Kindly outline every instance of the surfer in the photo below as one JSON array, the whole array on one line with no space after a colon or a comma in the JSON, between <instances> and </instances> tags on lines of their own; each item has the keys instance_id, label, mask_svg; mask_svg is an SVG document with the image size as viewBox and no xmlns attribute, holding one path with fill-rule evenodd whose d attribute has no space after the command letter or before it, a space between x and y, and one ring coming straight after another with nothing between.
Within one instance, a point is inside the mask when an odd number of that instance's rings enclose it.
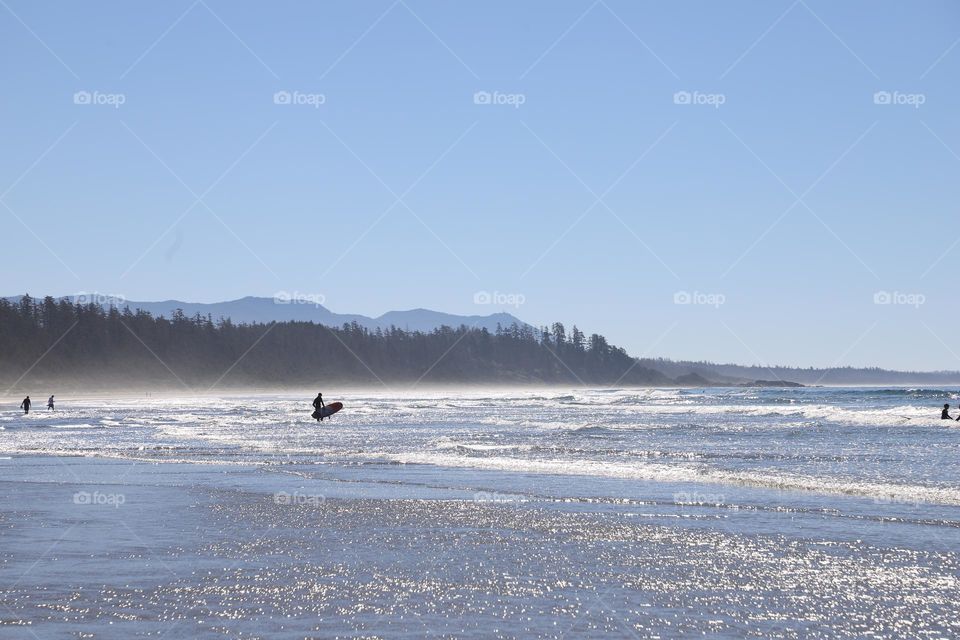
<instances>
[{"instance_id":1,"label":"surfer","mask_svg":"<svg viewBox=\"0 0 960 640\"><path fill-rule=\"evenodd\" d=\"M29 413L30 407L32 403L29 394L21 403L20 407L24 410L25 415Z\"/></svg>"},{"instance_id":2,"label":"surfer","mask_svg":"<svg viewBox=\"0 0 960 640\"><path fill-rule=\"evenodd\" d=\"M54 404L54 395L51 395L48 400L48 405L47 403L48 410L53 410L55 409Z\"/></svg>"},{"instance_id":3,"label":"surfer","mask_svg":"<svg viewBox=\"0 0 960 640\"><path fill-rule=\"evenodd\" d=\"M941 415L941 419L948 420L955 420L949 413L950 404L945 403ZM960 421L960 414L956 420L956 421Z\"/></svg>"},{"instance_id":4,"label":"surfer","mask_svg":"<svg viewBox=\"0 0 960 640\"><path fill-rule=\"evenodd\" d=\"M318 396L314 399L312 404L315 409L313 416L319 421L323 421L323 411L325 407L321 392L318 392Z\"/></svg>"}]
</instances>

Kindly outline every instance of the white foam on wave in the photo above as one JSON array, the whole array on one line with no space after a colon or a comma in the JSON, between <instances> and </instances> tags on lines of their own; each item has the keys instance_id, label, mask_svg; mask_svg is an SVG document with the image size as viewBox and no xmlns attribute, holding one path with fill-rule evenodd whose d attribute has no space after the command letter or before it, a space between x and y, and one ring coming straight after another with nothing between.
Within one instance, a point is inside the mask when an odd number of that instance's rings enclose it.
<instances>
[{"instance_id":1,"label":"white foam on wave","mask_svg":"<svg viewBox=\"0 0 960 640\"><path fill-rule=\"evenodd\" d=\"M575 430L590 427L600 426L598 423L584 423L582 416L571 416L567 419L532 419L528 416L514 418L506 417L495 417L483 418L477 421L478 424L500 427L536 429L549 430Z\"/></svg>"},{"instance_id":2,"label":"white foam on wave","mask_svg":"<svg viewBox=\"0 0 960 640\"><path fill-rule=\"evenodd\" d=\"M508 404L501 410L492 414L480 407L465 406L461 419L470 416L473 411L479 412L475 419L480 424L503 427L566 428L582 426L584 416L592 422L598 422L611 429L636 427L638 424L622 424L625 417L636 423L645 422L647 427L658 418L670 420L687 416L696 421L696 416L721 418L772 419L782 418L781 425L792 428L799 422L831 422L854 426L904 426L938 424L939 410L924 406L906 405L877 408L867 408L821 404L701 404L687 400L680 402L664 402L660 394L651 394L649 399L645 396L635 394L628 396L609 396L592 399L579 398L573 401L549 402L539 416L533 417L527 407L517 407Z\"/></svg>"},{"instance_id":3,"label":"white foam on wave","mask_svg":"<svg viewBox=\"0 0 960 640\"><path fill-rule=\"evenodd\" d=\"M406 464L423 464L452 467L462 467L510 472L558 475L577 475L663 482L724 484L790 491L807 491L825 494L867 497L879 501L909 504L936 504L960 506L960 493L958 489L822 478L782 473L731 471L678 464L649 463L645 462L624 463L578 460L536 460L500 457L468 458L446 454L410 453L390 456L391 460Z\"/></svg>"},{"instance_id":4,"label":"white foam on wave","mask_svg":"<svg viewBox=\"0 0 960 640\"><path fill-rule=\"evenodd\" d=\"M258 397L221 401L138 402L130 407L116 403L78 406L52 415L5 416L1 453L98 454L142 456L143 448L169 447L147 457L160 461L171 451L189 450L209 461L242 456L267 459L279 453L354 460L368 455L403 462L548 474L630 478L655 481L702 482L865 496L880 500L960 504L960 491L930 485L956 486L957 471L923 455L925 442L936 443L946 460L960 443L939 420L939 407L920 406L923 401L896 397L884 403L852 393L797 392L804 401L789 406L760 396L755 404L738 403L731 394L703 393L676 400L684 391L666 390L577 391L502 394L445 393L433 397L377 396L368 402L350 399L349 409L321 426L310 420L303 403ZM749 456L754 451L780 451L789 437L790 459ZM435 408L403 409L411 402L428 405L435 399ZM680 463L663 464L659 450ZM830 455L840 452L849 458L834 461ZM759 463L773 470L755 471ZM869 427L888 427L882 434Z\"/></svg>"},{"instance_id":5,"label":"white foam on wave","mask_svg":"<svg viewBox=\"0 0 960 640\"><path fill-rule=\"evenodd\" d=\"M678 416L683 415L698 416L741 416L753 418L775 418L780 417L795 421L826 421L859 426L900 426L914 422L919 424L934 423L939 415L929 408L907 405L878 409L865 409L826 405L702 405L645 404L647 405L618 405L615 411L619 414L628 413L635 416Z\"/></svg>"},{"instance_id":6,"label":"white foam on wave","mask_svg":"<svg viewBox=\"0 0 960 640\"><path fill-rule=\"evenodd\" d=\"M510 450L527 451L533 448L533 444L491 444L475 443L452 441L440 441L435 446L440 449L462 449L481 452L484 451L506 451Z\"/></svg>"}]
</instances>

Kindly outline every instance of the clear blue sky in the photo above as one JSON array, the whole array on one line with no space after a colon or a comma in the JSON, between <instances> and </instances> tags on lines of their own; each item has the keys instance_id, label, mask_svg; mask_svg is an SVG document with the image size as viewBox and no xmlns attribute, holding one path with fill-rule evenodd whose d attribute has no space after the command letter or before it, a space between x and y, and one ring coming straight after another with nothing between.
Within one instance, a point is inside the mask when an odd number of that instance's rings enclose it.
<instances>
[{"instance_id":1,"label":"clear blue sky","mask_svg":"<svg viewBox=\"0 0 960 640\"><path fill-rule=\"evenodd\" d=\"M536 325L558 320L604 334L634 354L753 363L872 365L918 369L959 368L960 152L960 5L954 2L469 2L244 2L175 0L154 3L3 0L0 4L0 127L1 293L61 294L98 290L137 299L221 300L283 291L322 295L331 310L376 315L392 309L424 307L464 314L507 310ZM523 295L521 307L474 304L477 291ZM674 304L679 292L721 304ZM274 95L284 90L299 104L276 104ZM474 94L498 92L489 104L476 104ZM877 292L888 292L894 304L874 304Z\"/></svg>"}]
</instances>

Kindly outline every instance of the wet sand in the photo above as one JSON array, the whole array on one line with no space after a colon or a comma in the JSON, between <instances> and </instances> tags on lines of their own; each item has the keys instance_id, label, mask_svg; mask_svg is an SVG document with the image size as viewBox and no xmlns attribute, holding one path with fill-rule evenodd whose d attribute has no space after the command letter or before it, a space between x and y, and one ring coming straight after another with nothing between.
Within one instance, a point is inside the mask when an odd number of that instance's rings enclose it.
<instances>
[{"instance_id":1,"label":"wet sand","mask_svg":"<svg viewBox=\"0 0 960 640\"><path fill-rule=\"evenodd\" d=\"M933 545L877 546L869 540L826 539L824 529L783 525L783 533L753 533L742 523L761 516L739 513L718 516L705 506L680 512L641 502L540 500L507 494L462 492L430 483L420 471L384 480L363 469L349 469L333 483L300 464L278 466L150 463L71 457L14 457L0 461L0 636L7 638L78 638L583 637L881 637L955 637L959 632L960 571L954 533Z\"/></svg>"}]
</instances>

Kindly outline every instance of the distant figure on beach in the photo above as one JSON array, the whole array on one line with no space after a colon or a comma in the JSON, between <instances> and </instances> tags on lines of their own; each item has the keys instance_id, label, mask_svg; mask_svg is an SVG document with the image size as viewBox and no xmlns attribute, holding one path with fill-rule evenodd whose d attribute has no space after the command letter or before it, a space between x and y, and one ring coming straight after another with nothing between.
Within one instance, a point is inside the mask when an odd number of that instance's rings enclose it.
<instances>
[{"instance_id":1,"label":"distant figure on beach","mask_svg":"<svg viewBox=\"0 0 960 640\"><path fill-rule=\"evenodd\" d=\"M54 395L51 395L48 400L48 410L53 410L55 409L54 402Z\"/></svg>"},{"instance_id":2,"label":"distant figure on beach","mask_svg":"<svg viewBox=\"0 0 960 640\"><path fill-rule=\"evenodd\" d=\"M29 413L30 407L32 403L29 394L21 403L20 407L24 410L25 415Z\"/></svg>"},{"instance_id":3,"label":"distant figure on beach","mask_svg":"<svg viewBox=\"0 0 960 640\"><path fill-rule=\"evenodd\" d=\"M318 396L314 399L312 404L315 409L313 416L319 421L323 420L322 412L325 405L322 397L322 393L318 392Z\"/></svg>"}]
</instances>

